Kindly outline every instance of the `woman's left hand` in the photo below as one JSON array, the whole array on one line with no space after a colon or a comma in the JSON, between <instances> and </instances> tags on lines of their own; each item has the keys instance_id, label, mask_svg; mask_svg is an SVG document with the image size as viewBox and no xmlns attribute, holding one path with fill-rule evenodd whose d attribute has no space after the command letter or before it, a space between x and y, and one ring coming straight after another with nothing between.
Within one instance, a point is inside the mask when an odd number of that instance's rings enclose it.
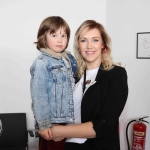
<instances>
[{"instance_id":1,"label":"woman's left hand","mask_svg":"<svg viewBox=\"0 0 150 150\"><path fill-rule=\"evenodd\" d=\"M52 126L54 127L51 128L52 134L53 135L52 140L54 140L56 142L60 141L64 139L64 137L59 136L57 133L57 128L58 126L62 126L63 125L56 124Z\"/></svg>"}]
</instances>

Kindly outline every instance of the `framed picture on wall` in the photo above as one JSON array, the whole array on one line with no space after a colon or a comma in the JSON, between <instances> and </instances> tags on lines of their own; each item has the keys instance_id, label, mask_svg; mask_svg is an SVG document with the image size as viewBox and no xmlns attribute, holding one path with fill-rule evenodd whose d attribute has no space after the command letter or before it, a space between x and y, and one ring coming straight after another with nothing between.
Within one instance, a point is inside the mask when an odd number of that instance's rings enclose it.
<instances>
[{"instance_id":1,"label":"framed picture on wall","mask_svg":"<svg viewBox=\"0 0 150 150\"><path fill-rule=\"evenodd\" d=\"M150 32L140 32L142 33L137 33L137 49L136 58L141 59L150 59Z\"/></svg>"}]
</instances>

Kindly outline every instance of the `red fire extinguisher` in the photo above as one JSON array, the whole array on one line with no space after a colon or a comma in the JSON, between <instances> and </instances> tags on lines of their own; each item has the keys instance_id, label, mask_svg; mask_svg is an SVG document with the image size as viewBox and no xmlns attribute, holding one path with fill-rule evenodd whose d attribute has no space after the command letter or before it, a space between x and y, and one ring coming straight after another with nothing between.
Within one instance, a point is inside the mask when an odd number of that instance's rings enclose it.
<instances>
[{"instance_id":1,"label":"red fire extinguisher","mask_svg":"<svg viewBox=\"0 0 150 150\"><path fill-rule=\"evenodd\" d=\"M149 117L147 115L146 117L140 118L137 120L133 120L128 123L126 129L126 137L128 146L128 150L130 150L129 142L128 137L128 128L130 124L130 123L135 122L137 123L133 124L133 134L132 143L131 150L145 150L146 134L146 128L147 128L145 124L142 122L150 123L142 119Z\"/></svg>"}]
</instances>

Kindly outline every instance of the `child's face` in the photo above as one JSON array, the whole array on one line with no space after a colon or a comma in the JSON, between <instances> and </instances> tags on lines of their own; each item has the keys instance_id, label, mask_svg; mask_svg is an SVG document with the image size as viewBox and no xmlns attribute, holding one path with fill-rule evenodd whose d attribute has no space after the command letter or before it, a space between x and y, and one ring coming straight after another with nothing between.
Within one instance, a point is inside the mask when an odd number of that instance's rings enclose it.
<instances>
[{"instance_id":1,"label":"child's face","mask_svg":"<svg viewBox=\"0 0 150 150\"><path fill-rule=\"evenodd\" d=\"M46 38L47 36L47 44L48 48L56 52L57 53L59 53L65 49L67 44L67 35L64 30L65 29L61 28L60 29L55 32L56 33L50 34L50 32L48 32Z\"/></svg>"}]
</instances>

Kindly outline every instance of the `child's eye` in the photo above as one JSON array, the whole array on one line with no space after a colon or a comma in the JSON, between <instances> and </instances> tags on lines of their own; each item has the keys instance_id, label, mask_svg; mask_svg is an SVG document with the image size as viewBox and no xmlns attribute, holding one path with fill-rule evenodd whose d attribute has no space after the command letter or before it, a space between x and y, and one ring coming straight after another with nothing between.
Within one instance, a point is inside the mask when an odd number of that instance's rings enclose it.
<instances>
[{"instance_id":1,"label":"child's eye","mask_svg":"<svg viewBox=\"0 0 150 150\"><path fill-rule=\"evenodd\" d=\"M96 42L100 41L97 39L92 40L95 42Z\"/></svg>"},{"instance_id":2,"label":"child's eye","mask_svg":"<svg viewBox=\"0 0 150 150\"><path fill-rule=\"evenodd\" d=\"M62 35L63 38L66 38L68 36L66 35Z\"/></svg>"},{"instance_id":3,"label":"child's eye","mask_svg":"<svg viewBox=\"0 0 150 150\"><path fill-rule=\"evenodd\" d=\"M52 37L56 37L57 35L56 34L52 34Z\"/></svg>"}]
</instances>

